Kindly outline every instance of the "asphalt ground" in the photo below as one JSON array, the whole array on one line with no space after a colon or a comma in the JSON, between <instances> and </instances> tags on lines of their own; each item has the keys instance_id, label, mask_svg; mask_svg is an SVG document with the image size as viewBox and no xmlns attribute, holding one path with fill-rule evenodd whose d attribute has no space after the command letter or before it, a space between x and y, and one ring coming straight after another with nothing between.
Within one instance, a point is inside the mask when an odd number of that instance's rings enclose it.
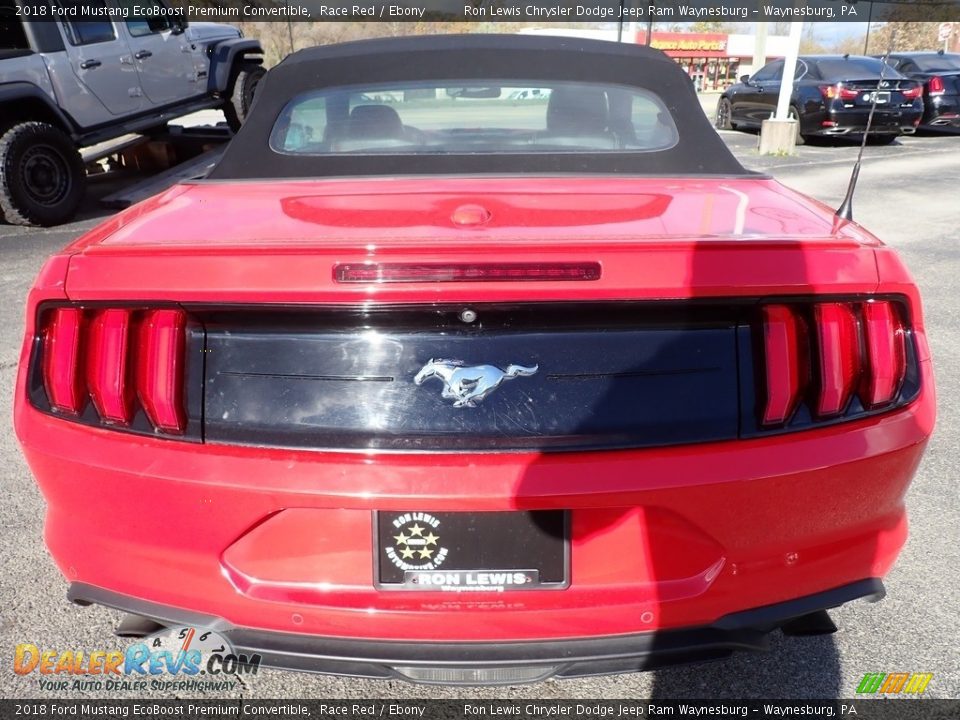
<instances>
[{"instance_id":1,"label":"asphalt ground","mask_svg":"<svg viewBox=\"0 0 960 720\"><path fill-rule=\"evenodd\" d=\"M908 497L912 536L887 581L888 597L879 604L855 603L832 613L840 632L807 640L773 635L770 653L741 655L727 661L624 676L546 682L514 688L444 688L415 686L396 681L365 681L267 670L245 681L244 696L266 698L599 698L752 698L851 697L865 672L934 672L925 697L960 698L957 643L960 634L960 594L957 581L960 566L958 480L960 461L960 307L956 297L960 272L960 192L960 137L907 137L888 147L869 147L854 208L857 220L900 251L922 289L938 384L939 424ZM0 407L8 409L0 413L0 518L3 530L0 554L0 695L19 698L62 697L74 699L110 696L114 693L42 692L35 675L21 678L11 671L14 645L28 641L44 648L66 650L120 649L126 645L111 634L121 616L104 608L76 608L65 601L66 584L42 546L44 504L16 444L9 411L21 339L24 301L31 282L47 256L110 213L97 207L95 198L112 190L113 181L97 181L78 222L52 229L26 229L0 225ZM856 149L852 144L827 144L803 147L795 158L759 158L755 152L756 136L724 132L724 138L746 165L769 172L786 184L836 206L845 189ZM88 529L77 527L77 543ZM222 697L238 697L236 690Z\"/></svg>"}]
</instances>

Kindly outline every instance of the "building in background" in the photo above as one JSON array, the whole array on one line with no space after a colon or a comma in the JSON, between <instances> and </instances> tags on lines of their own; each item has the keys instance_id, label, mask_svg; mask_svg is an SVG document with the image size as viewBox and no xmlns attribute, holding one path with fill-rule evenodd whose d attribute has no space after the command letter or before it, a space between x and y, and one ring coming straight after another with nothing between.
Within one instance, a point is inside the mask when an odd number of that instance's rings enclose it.
<instances>
[{"instance_id":1,"label":"building in background","mask_svg":"<svg viewBox=\"0 0 960 720\"><path fill-rule=\"evenodd\" d=\"M651 45L665 53L683 67L699 91L721 90L734 83L744 74L751 74L769 61L786 55L789 40L788 36L770 35L766 36L766 57L754 59L754 34L695 33L691 32L662 32L654 30ZM617 41L618 29L576 29L547 27L521 30L525 34L543 34L613 41ZM622 36L623 41L646 45L646 29L625 29Z\"/></svg>"},{"instance_id":2,"label":"building in background","mask_svg":"<svg viewBox=\"0 0 960 720\"><path fill-rule=\"evenodd\" d=\"M751 34L735 34L663 32L653 31L651 46L661 50L682 66L700 91L721 90L736 82L741 75L753 73L769 61L786 55L789 37L768 35L766 39L766 54L764 58L754 59L755 37ZM638 44L646 44L646 30L639 30L633 39Z\"/></svg>"}]
</instances>

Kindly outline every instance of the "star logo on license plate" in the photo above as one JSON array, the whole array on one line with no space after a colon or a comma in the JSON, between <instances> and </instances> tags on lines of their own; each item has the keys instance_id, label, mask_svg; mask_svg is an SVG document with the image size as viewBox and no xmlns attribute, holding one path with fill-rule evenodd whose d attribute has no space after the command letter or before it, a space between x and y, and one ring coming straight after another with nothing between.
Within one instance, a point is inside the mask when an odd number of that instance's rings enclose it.
<instances>
[{"instance_id":1,"label":"star logo on license plate","mask_svg":"<svg viewBox=\"0 0 960 720\"><path fill-rule=\"evenodd\" d=\"M419 512L415 513L403 513L392 521L396 532L392 536L393 544L385 548L385 552L388 558L394 565L403 570L431 570L441 566L448 554L448 549L440 544L439 519L427 513Z\"/></svg>"}]
</instances>

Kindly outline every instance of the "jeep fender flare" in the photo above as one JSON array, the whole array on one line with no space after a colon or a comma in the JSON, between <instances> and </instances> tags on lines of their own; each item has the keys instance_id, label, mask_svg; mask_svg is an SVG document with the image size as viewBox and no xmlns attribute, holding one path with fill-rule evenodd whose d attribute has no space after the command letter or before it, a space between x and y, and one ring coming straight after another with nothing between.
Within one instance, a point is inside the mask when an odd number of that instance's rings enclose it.
<instances>
[{"instance_id":1,"label":"jeep fender flare","mask_svg":"<svg viewBox=\"0 0 960 720\"><path fill-rule=\"evenodd\" d=\"M50 122L60 127L75 142L79 142L79 136L76 125L62 109L40 87L28 82L17 81L0 84L0 124L6 116L3 108L17 108L16 102L27 100L40 104L44 113L47 113L47 117L39 117L29 112L16 112L11 116L18 120L23 121L36 120Z\"/></svg>"},{"instance_id":2,"label":"jeep fender flare","mask_svg":"<svg viewBox=\"0 0 960 720\"><path fill-rule=\"evenodd\" d=\"M228 93L235 74L235 67L238 61L245 59L253 55L262 55L263 51L259 41L254 39L237 38L220 41L210 49L210 64L208 80L208 91L214 93ZM262 59L258 57L250 61L261 63Z\"/></svg>"}]
</instances>

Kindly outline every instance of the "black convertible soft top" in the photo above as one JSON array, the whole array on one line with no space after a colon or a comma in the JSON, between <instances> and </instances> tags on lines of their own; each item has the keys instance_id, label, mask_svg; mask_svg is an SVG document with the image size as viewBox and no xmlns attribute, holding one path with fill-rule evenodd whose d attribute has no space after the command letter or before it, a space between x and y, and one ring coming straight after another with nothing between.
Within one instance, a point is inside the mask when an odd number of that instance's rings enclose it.
<instances>
[{"instance_id":1,"label":"black convertible soft top","mask_svg":"<svg viewBox=\"0 0 960 720\"><path fill-rule=\"evenodd\" d=\"M736 160L704 115L690 77L661 51L631 44L551 36L474 34L407 37L367 40L307 49L294 53L270 71L260 85L250 116L208 177L214 179L292 178L367 175L467 174L623 174L665 176L731 176L751 174ZM288 102L301 93L344 86L416 80L456 81L492 78L515 79L525 81L578 81L642 88L656 94L668 109L679 134L679 142L669 149L641 152L536 153L350 154L315 156L278 153L268 145L275 122Z\"/></svg>"}]
</instances>

